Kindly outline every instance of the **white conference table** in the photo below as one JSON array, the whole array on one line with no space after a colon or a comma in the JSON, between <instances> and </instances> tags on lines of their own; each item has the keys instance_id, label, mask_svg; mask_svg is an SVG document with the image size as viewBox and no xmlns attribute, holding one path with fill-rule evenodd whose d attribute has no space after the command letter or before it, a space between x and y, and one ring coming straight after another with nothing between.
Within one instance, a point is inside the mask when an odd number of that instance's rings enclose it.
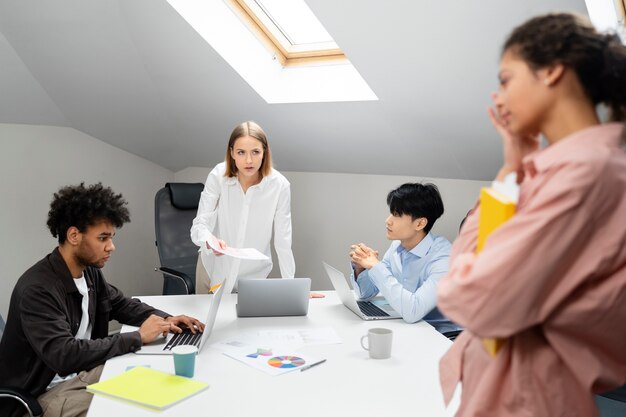
<instances>
[{"instance_id":1,"label":"white conference table","mask_svg":"<svg viewBox=\"0 0 626 417\"><path fill-rule=\"evenodd\" d=\"M326 291L324 299L311 299L308 315L300 317L237 318L235 311L236 294L224 295L212 334L197 358L194 379L210 383L210 388L163 411L155 411L98 395L94 396L87 417L134 416L209 416L213 417L242 416L312 416L321 417L344 416L419 416L432 417L453 415L457 405L458 398L446 411L439 383L438 364L440 358L452 343L425 322L408 324L401 320L363 321L344 306L333 291ZM311 327L332 327L344 343L339 344L302 347L296 351L328 360L324 363L304 372L296 371L277 376L271 376L225 355L209 345L255 329L301 329ZM211 295L189 295L185 296L154 296L138 297L143 301L173 315L188 314L204 320L208 311ZM144 355L128 354L108 360L102 374L101 381L119 374L131 366L145 365L173 374L173 358L168 355ZM370 359L367 352L360 347L360 338L372 327L385 327L393 330L392 358L383 360Z\"/></svg>"}]
</instances>

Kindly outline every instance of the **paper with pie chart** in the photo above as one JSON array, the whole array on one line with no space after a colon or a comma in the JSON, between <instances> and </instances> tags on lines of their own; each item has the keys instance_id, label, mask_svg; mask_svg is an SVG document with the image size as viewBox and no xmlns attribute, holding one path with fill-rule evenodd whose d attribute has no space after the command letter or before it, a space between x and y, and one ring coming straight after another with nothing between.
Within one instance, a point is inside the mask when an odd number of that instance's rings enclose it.
<instances>
[{"instance_id":1,"label":"paper with pie chart","mask_svg":"<svg viewBox=\"0 0 626 417\"><path fill-rule=\"evenodd\" d=\"M306 365L314 363L319 361L319 359L311 356L298 353L289 348L277 348L259 347L253 348L248 347L235 350L231 349L223 354L242 362L252 367L271 375L278 375L297 370Z\"/></svg>"}]
</instances>

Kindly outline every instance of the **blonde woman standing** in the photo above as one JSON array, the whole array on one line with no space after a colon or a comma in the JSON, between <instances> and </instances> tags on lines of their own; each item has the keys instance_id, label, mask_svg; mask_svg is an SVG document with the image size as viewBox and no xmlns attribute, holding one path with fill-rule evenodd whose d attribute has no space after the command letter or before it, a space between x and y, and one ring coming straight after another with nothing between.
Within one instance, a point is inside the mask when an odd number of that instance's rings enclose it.
<instances>
[{"instance_id":1,"label":"blonde woman standing","mask_svg":"<svg viewBox=\"0 0 626 417\"><path fill-rule=\"evenodd\" d=\"M222 256L216 251L206 267L209 277L197 273L196 292L206 294L210 287L210 280L221 281L226 279L225 291L231 292L238 279L263 278L268 276L273 266L271 255L270 242L274 232L274 246L283 278L294 278L295 264L291 247L292 235L290 200L290 184L286 178L272 167L271 153L266 134L256 122L248 121L236 126L230 136L224 162L218 164L208 175L200 200L197 215L192 224L191 239L197 245L212 249L207 241L212 236L217 238L221 247L253 247L268 256L269 260L242 260L227 256Z\"/></svg>"}]
</instances>

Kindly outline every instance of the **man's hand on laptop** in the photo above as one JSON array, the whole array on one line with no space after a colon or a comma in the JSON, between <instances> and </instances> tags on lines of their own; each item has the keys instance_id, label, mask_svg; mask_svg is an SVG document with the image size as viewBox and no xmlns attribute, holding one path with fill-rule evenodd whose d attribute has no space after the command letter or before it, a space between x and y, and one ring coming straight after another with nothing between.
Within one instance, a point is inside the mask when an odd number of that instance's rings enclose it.
<instances>
[{"instance_id":1,"label":"man's hand on laptop","mask_svg":"<svg viewBox=\"0 0 626 417\"><path fill-rule=\"evenodd\" d=\"M169 332L176 333L181 333L184 328L189 328L194 334L197 331L204 331L204 324L194 318L183 315L166 317L166 319L156 315L150 315L142 324L138 330L141 337L142 344L146 344L155 340L159 335L166 336Z\"/></svg>"},{"instance_id":2,"label":"man's hand on laptop","mask_svg":"<svg viewBox=\"0 0 626 417\"><path fill-rule=\"evenodd\" d=\"M194 334L198 331L203 332L205 325L195 318L184 315L179 315L177 316L170 316L165 319L170 325L170 331L173 333L181 333L184 329L188 329Z\"/></svg>"},{"instance_id":3,"label":"man's hand on laptop","mask_svg":"<svg viewBox=\"0 0 626 417\"><path fill-rule=\"evenodd\" d=\"M169 332L172 324L161 317L153 314L148 317L141 325L138 331L139 331L141 338L142 344L146 344L151 342L155 340L159 335L165 336Z\"/></svg>"}]
</instances>

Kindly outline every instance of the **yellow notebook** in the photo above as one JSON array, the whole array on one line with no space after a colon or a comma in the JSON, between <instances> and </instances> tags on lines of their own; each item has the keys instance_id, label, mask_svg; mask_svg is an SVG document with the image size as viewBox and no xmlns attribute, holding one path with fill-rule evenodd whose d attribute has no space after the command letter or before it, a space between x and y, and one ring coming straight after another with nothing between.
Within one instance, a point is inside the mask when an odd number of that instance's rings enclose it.
<instances>
[{"instance_id":1,"label":"yellow notebook","mask_svg":"<svg viewBox=\"0 0 626 417\"><path fill-rule=\"evenodd\" d=\"M103 395L159 410L165 409L191 396L208 388L209 384L191 379L170 374L144 367L135 367L128 371L104 381L87 386L87 391L96 394Z\"/></svg>"},{"instance_id":2,"label":"yellow notebook","mask_svg":"<svg viewBox=\"0 0 626 417\"><path fill-rule=\"evenodd\" d=\"M480 212L478 236L477 253L481 251L489 235L511 217L514 215L516 208L516 203L509 198L491 188L482 188L480 195Z\"/></svg>"},{"instance_id":3,"label":"yellow notebook","mask_svg":"<svg viewBox=\"0 0 626 417\"><path fill-rule=\"evenodd\" d=\"M480 212L477 247L477 254L482 250L489 235L510 218L514 215L516 208L516 203L505 195L491 188L482 188L480 195ZM481 340L486 350L491 356L495 356L500 348L503 346L506 340L502 339L486 338Z\"/></svg>"}]
</instances>

